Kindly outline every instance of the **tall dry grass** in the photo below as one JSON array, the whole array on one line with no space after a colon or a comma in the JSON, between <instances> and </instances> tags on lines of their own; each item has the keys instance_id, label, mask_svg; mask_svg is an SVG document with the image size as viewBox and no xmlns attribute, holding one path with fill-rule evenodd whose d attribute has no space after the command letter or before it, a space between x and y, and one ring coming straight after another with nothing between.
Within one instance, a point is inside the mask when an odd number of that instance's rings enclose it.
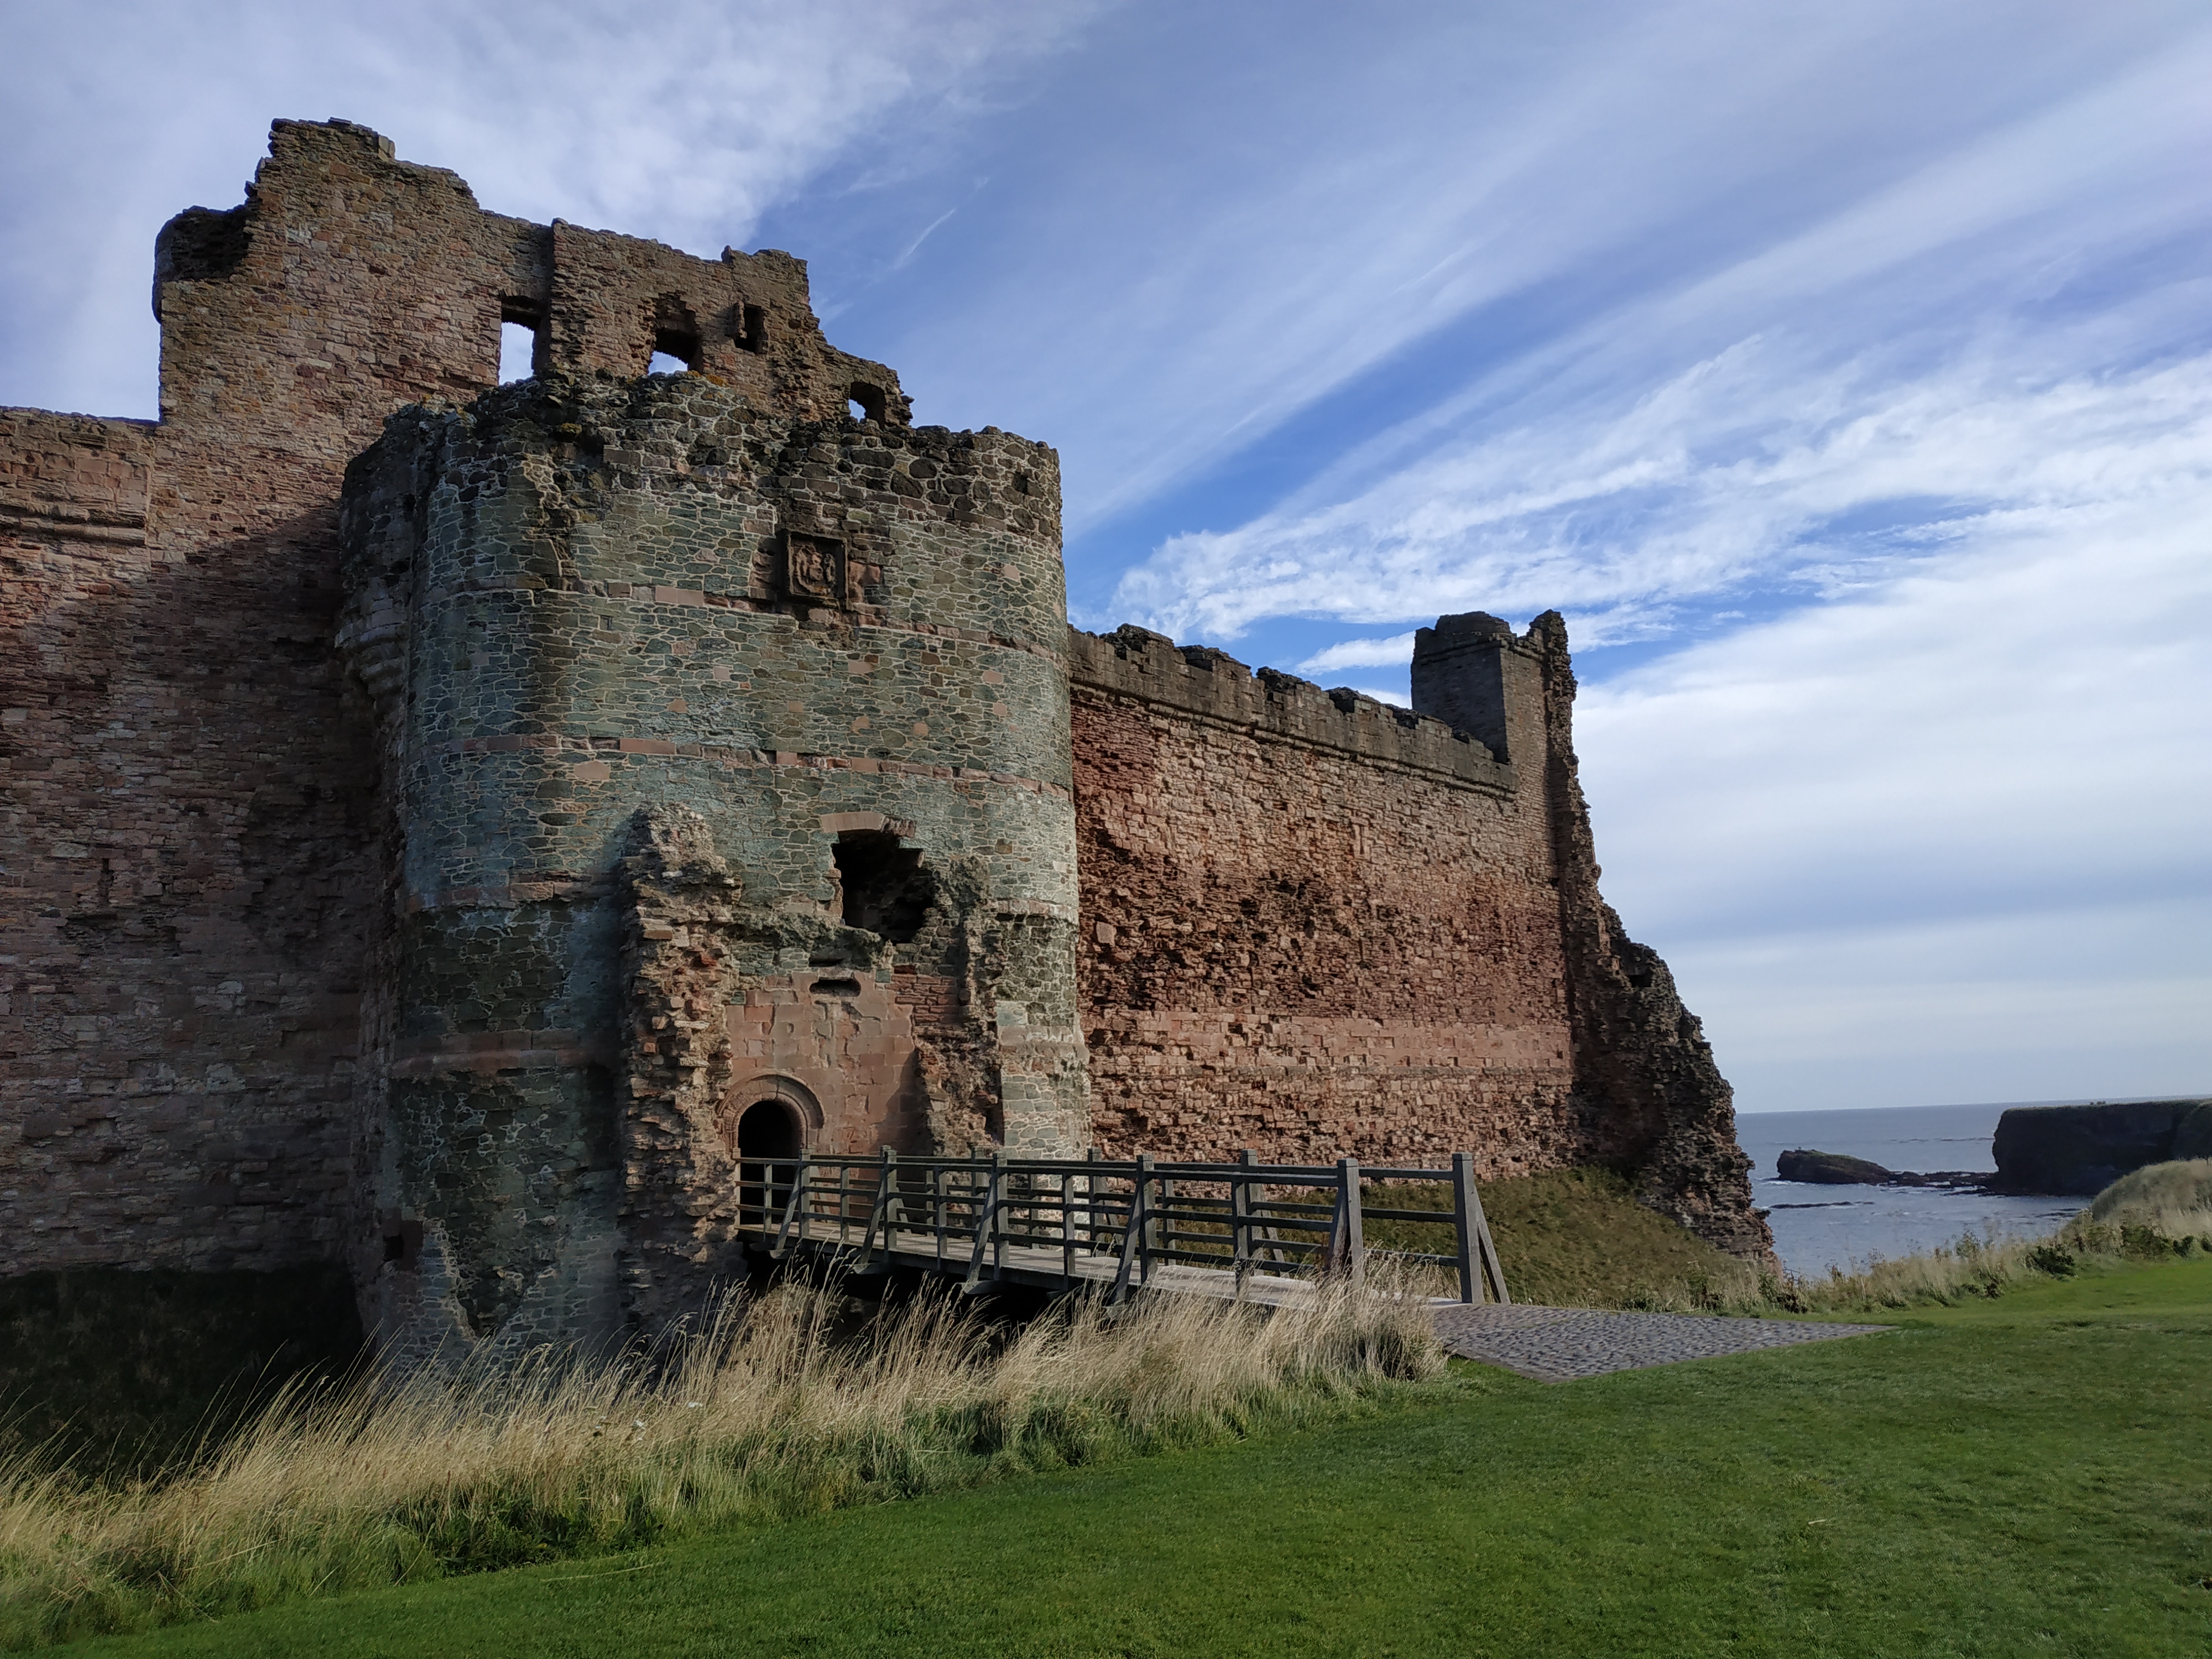
<instances>
[{"instance_id":1,"label":"tall dry grass","mask_svg":"<svg viewBox=\"0 0 2212 1659\"><path fill-rule=\"evenodd\" d=\"M458 1382L429 1374L281 1400L200 1462L125 1488L88 1483L30 1457L0 1467L0 1644L19 1647L252 1607L278 1600L629 1547L678 1532L945 1490L1015 1473L1213 1440L1352 1410L1394 1381L1432 1376L1443 1363L1424 1304L1380 1282L1361 1291L1329 1281L1310 1307L1273 1313L1193 1297L1150 1297L1121 1310L1073 1300L1010 1334L988 1327L957 1297L931 1293L849 1331L833 1294L795 1285L725 1304L704 1329L605 1364L576 1364L556 1357Z\"/></svg>"},{"instance_id":2,"label":"tall dry grass","mask_svg":"<svg viewBox=\"0 0 2212 1659\"><path fill-rule=\"evenodd\" d=\"M2212 1158L2158 1164L2130 1172L2098 1194L2082 1219L2085 1225L2146 1227L2171 1238L2212 1233L2205 1223L2212 1215Z\"/></svg>"}]
</instances>

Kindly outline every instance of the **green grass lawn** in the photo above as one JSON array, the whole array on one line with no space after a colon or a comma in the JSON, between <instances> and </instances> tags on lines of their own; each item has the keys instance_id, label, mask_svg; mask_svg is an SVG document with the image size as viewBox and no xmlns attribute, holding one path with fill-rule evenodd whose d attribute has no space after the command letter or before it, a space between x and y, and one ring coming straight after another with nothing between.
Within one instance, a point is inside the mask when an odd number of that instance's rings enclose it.
<instances>
[{"instance_id":1,"label":"green grass lawn","mask_svg":"<svg viewBox=\"0 0 2212 1659\"><path fill-rule=\"evenodd\" d=\"M1895 1333L1547 1387L1470 1365L1363 1420L1326 1430L732 1533L652 1551L306 1603L66 1650L127 1655L824 1655L847 1656L1687 1655L2204 1655L2212 1648L2212 1265L2204 1259L2089 1272L1969 1306L1898 1314Z\"/></svg>"}]
</instances>

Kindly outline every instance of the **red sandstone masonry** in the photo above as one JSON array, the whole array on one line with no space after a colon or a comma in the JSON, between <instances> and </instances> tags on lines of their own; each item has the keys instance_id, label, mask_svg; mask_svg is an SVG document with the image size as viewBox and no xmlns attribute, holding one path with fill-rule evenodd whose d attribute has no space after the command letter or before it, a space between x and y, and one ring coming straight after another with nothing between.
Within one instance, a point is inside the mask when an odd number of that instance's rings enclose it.
<instances>
[{"instance_id":1,"label":"red sandstone masonry","mask_svg":"<svg viewBox=\"0 0 2212 1659\"><path fill-rule=\"evenodd\" d=\"M1288 679L1261 680L1218 653L1181 653L1159 636L1129 629L1103 640L1078 634L1073 649L1082 908L1079 944L1097 1136L1110 1153L1220 1159L1249 1146L1270 1161L1420 1162L1471 1147L1486 1179L1575 1161L1582 1141L1569 1103L1574 1079L1548 825L1522 798L1513 769L1443 726Z\"/></svg>"},{"instance_id":2,"label":"red sandstone masonry","mask_svg":"<svg viewBox=\"0 0 2212 1659\"><path fill-rule=\"evenodd\" d=\"M1481 658L1478 677L1460 685L1416 678L1416 693L1467 691L1497 750L1444 722L1241 664L1139 629L1070 636L1081 903L1078 987L1089 1042L1095 1135L1110 1152L1218 1160L1251 1146L1266 1160L1428 1163L1470 1149L1485 1179L1600 1160L1634 1171L1642 1199L1731 1252L1770 1261L1771 1237L1754 1211L1725 1081L1656 954L1627 940L1602 899L1571 741L1573 689L1562 625L1548 614L1522 637L1489 618L1457 618L1440 651Z\"/></svg>"}]
</instances>

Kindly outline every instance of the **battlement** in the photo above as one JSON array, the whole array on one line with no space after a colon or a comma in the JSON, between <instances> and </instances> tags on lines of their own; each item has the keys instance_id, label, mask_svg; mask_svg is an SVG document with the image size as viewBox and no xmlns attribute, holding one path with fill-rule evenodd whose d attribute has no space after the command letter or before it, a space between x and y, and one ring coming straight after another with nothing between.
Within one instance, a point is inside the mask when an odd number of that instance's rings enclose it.
<instances>
[{"instance_id":1,"label":"battlement","mask_svg":"<svg viewBox=\"0 0 2212 1659\"><path fill-rule=\"evenodd\" d=\"M1420 705L1423 685L1417 682L1415 708L1389 705L1346 687L1331 690L1271 668L1255 670L1216 648L1178 646L1167 636L1130 624L1105 636L1070 629L1070 673L1074 684L1137 699L1266 738L1302 744L1429 773L1468 787L1510 793L1517 787L1502 720L1478 726ZM1500 643L1533 659L1543 648L1534 636L1518 638L1501 622L1504 639L1487 634L1493 658ZM1531 684L1523 717L1541 725L1540 696ZM1455 714L1473 697L1459 697L1449 704ZM1464 620L1443 617L1440 628Z\"/></svg>"}]
</instances>

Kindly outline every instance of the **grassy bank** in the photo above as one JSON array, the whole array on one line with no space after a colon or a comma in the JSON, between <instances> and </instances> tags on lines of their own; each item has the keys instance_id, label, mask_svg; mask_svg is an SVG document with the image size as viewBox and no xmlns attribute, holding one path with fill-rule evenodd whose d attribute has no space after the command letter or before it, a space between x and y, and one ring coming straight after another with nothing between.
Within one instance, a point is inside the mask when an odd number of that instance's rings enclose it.
<instances>
[{"instance_id":1,"label":"grassy bank","mask_svg":"<svg viewBox=\"0 0 2212 1659\"><path fill-rule=\"evenodd\" d=\"M2159 1164L2132 1172L2105 1190L2085 1211L2046 1237L1967 1235L1950 1246L1913 1255L1872 1261L1863 1268L1779 1280L1735 1261L1696 1279L1655 1285L1626 1306L1745 1314L1881 1315L1923 1306L1954 1306L1994 1298L2097 1267L2154 1262L2212 1253L2212 1159Z\"/></svg>"},{"instance_id":2,"label":"grassy bank","mask_svg":"<svg viewBox=\"0 0 2212 1659\"><path fill-rule=\"evenodd\" d=\"M1096 1467L1391 1413L1433 1411L1441 1401L1535 1398L1490 1372L1424 1383L1439 1363L1423 1313L1402 1301L1334 1289L1316 1311L1267 1318L1222 1305L1163 1298L1111 1317L1096 1305L1070 1305L1018 1331L981 1323L971 1304L924 1297L849 1328L837 1297L790 1286L738 1307L659 1358L449 1382L419 1376L395 1391L309 1390L279 1401L210 1451L144 1479L115 1459L70 1462L18 1448L0 1458L0 1645L20 1646L104 1631L132 1631L532 1563L568 1563L562 1584L669 1566L671 1541L714 1532L747 1535L834 1510L940 1495L1039 1471ZM2201 1365L2208 1331L2193 1271L2212 1245L2212 1163L2139 1171L2049 1240L1984 1240L1817 1281L1778 1280L1719 1255L1632 1202L1625 1183L1597 1171L1563 1172L1485 1189L1492 1224L1518 1299L1775 1314L1873 1315L1942 1328L2025 1329L2055 1310L2148 1305L2130 1285L2153 1265L2179 1273L2181 1324ZM1921 1406L1990 1384L1971 1346L1936 1350ZM1427 1224L1389 1222L1370 1229L1378 1247L1433 1249ZM2063 1342L2039 1358L2047 1386L2069 1397L2104 1386L2056 1364ZM1863 1362L1757 1356L1784 1395L1802 1380L1790 1367ZM1373 1196L1391 1206L1448 1203L1448 1193L1391 1188ZM1647 1426L1626 1419L1608 1430L1633 1438Z\"/></svg>"},{"instance_id":3,"label":"grassy bank","mask_svg":"<svg viewBox=\"0 0 2212 1659\"><path fill-rule=\"evenodd\" d=\"M2176 1656L2212 1649L2212 1509L2201 1474L2212 1457L2212 1261L2169 1259L2154 1266L2087 1260L2070 1276L1894 1316L1894 1333L1548 1387L1467 1365L1362 1419L900 1504L863 1507L601 1559L354 1595L88 1647L112 1656L708 1655L969 1656L1291 1655L1500 1656Z\"/></svg>"},{"instance_id":4,"label":"grassy bank","mask_svg":"<svg viewBox=\"0 0 2212 1659\"><path fill-rule=\"evenodd\" d=\"M1804 1277L1781 1277L1723 1254L1636 1202L1624 1177L1602 1170L1568 1170L1485 1186L1481 1196L1515 1300L1559 1305L1763 1316L1875 1314L1986 1298L2094 1265L2151 1261L2212 1250L2212 1159L2152 1165L2115 1182L2079 1216L2047 1237L1970 1235L1931 1251ZM1448 1227L1377 1221L1367 1229L1370 1244L1426 1252L1450 1249ZM1450 1210L1449 1186L1370 1188L1368 1202L1394 1207Z\"/></svg>"},{"instance_id":5,"label":"grassy bank","mask_svg":"<svg viewBox=\"0 0 2212 1659\"><path fill-rule=\"evenodd\" d=\"M638 1361L510 1371L457 1385L433 1375L283 1400L202 1462L149 1482L98 1482L21 1453L0 1466L0 1645L24 1646L90 1632L143 1628L356 1588L598 1553L690 1533L957 1488L1018 1474L1203 1443L1354 1413L1395 1381L1431 1375L1442 1365L1423 1304L1331 1285L1311 1309L1270 1318L1231 1304L1160 1297L1113 1314L1095 1303L1073 1303L1012 1333L992 1329L963 1299L939 1291L902 1304L849 1334L839 1297L794 1285L740 1304L651 1365Z\"/></svg>"},{"instance_id":6,"label":"grassy bank","mask_svg":"<svg viewBox=\"0 0 2212 1659\"><path fill-rule=\"evenodd\" d=\"M1738 1276L1741 1266L1728 1255L1635 1200L1627 1178L1609 1170L1578 1167L1483 1184L1480 1200L1514 1300L1558 1305L1629 1307L1695 1293L1698 1287ZM1449 1226L1374 1220L1364 1230L1370 1246L1447 1254L1454 1248ZM1455 1199L1449 1185L1368 1187L1365 1201L1373 1206L1432 1209L1449 1215Z\"/></svg>"}]
</instances>

